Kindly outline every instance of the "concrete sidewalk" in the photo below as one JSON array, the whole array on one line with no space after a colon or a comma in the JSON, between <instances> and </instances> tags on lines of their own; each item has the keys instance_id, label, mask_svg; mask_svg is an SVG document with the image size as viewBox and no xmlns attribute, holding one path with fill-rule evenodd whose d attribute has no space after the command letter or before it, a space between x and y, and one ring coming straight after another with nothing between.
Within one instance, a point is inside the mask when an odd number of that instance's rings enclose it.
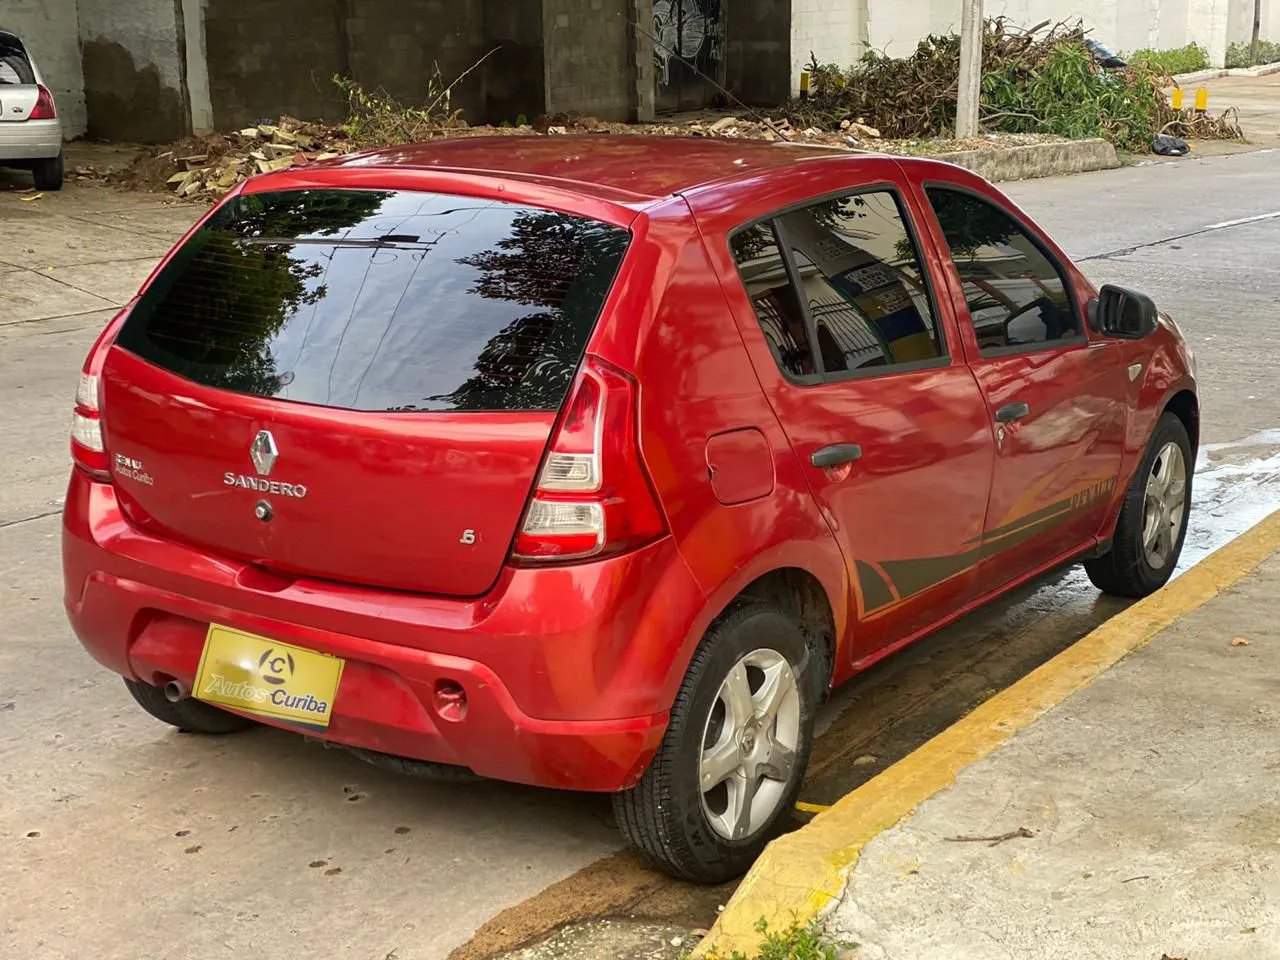
<instances>
[{"instance_id":1,"label":"concrete sidewalk","mask_svg":"<svg viewBox=\"0 0 1280 960\"><path fill-rule=\"evenodd\" d=\"M1280 555L1275 555L1234 587L1161 632L1155 639L986 758L975 763L907 820L881 834L864 849L828 925L832 936L860 944L855 956L869 960L972 960L1070 957L1123 960L1160 957L1223 960L1280 957L1280 605ZM1017 830L1025 833L998 844L958 838L1007 836Z\"/></svg>"}]
</instances>

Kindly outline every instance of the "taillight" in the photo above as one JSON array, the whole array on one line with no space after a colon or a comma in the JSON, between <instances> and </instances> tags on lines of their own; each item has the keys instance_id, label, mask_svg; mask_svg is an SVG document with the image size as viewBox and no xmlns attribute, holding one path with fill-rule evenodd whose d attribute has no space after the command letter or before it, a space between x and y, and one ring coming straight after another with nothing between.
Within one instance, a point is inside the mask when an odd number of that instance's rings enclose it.
<instances>
[{"instance_id":1,"label":"taillight","mask_svg":"<svg viewBox=\"0 0 1280 960\"><path fill-rule=\"evenodd\" d=\"M102 413L100 397L100 376L107 352L128 312L127 307L100 334L85 362L76 392L71 431L71 452L74 464L99 482L112 481L102 427Z\"/></svg>"},{"instance_id":2,"label":"taillight","mask_svg":"<svg viewBox=\"0 0 1280 960\"><path fill-rule=\"evenodd\" d=\"M32 120L53 120L57 117L54 101L50 91L43 85L38 85L38 93L37 100L28 118Z\"/></svg>"},{"instance_id":3,"label":"taillight","mask_svg":"<svg viewBox=\"0 0 1280 960\"><path fill-rule=\"evenodd\" d=\"M514 546L513 557L517 562L562 562L619 553L648 543L665 533L666 525L640 458L637 431L637 385L632 378L596 358L588 356L551 445Z\"/></svg>"}]
</instances>

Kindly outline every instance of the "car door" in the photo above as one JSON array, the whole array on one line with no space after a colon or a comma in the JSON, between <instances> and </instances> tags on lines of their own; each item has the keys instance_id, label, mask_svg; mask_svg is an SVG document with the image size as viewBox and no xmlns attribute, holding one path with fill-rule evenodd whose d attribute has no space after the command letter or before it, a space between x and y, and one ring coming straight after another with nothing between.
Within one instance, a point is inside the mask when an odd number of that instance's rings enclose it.
<instances>
[{"instance_id":1,"label":"car door","mask_svg":"<svg viewBox=\"0 0 1280 960\"><path fill-rule=\"evenodd\" d=\"M944 320L897 186L882 184L794 207L739 229L729 242L743 282L729 296L762 385L806 473L809 487L845 555L860 616L852 653L855 662L931 626L973 599L995 449L985 402L961 355L955 325Z\"/></svg>"},{"instance_id":2,"label":"car door","mask_svg":"<svg viewBox=\"0 0 1280 960\"><path fill-rule=\"evenodd\" d=\"M1125 380L1114 343L1090 338L1084 307L1092 291L1036 228L990 193L939 182L924 182L919 189L932 212L930 229L944 257L965 351L987 407L996 447L994 474L983 537L986 556L980 570L980 586L986 593L1028 576L1092 543L1114 498L1123 452L1126 417Z\"/></svg>"}]
</instances>

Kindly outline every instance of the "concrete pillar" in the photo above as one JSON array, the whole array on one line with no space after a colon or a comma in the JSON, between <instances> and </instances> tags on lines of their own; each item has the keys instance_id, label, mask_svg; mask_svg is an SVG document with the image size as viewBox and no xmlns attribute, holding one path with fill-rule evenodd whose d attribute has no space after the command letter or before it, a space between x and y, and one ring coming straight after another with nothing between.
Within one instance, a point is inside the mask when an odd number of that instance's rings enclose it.
<instances>
[{"instance_id":1,"label":"concrete pillar","mask_svg":"<svg viewBox=\"0 0 1280 960\"><path fill-rule=\"evenodd\" d=\"M184 34L183 40L185 47L187 92L190 111L190 123L193 134L203 134L215 131L204 29L204 14L205 0L176 0L180 5Z\"/></svg>"},{"instance_id":2,"label":"concrete pillar","mask_svg":"<svg viewBox=\"0 0 1280 960\"><path fill-rule=\"evenodd\" d=\"M629 7L632 24L632 50L631 57L635 90L634 97L634 119L638 122L652 122L656 116L656 91L655 52L652 34L654 21L653 0L630 0Z\"/></svg>"}]
</instances>

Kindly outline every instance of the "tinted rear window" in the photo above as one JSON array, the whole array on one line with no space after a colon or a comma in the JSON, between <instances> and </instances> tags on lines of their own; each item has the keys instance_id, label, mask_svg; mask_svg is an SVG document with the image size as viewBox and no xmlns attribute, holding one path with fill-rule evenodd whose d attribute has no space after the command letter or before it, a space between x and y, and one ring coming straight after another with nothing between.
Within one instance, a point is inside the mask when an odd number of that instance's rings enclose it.
<instances>
[{"instance_id":1,"label":"tinted rear window","mask_svg":"<svg viewBox=\"0 0 1280 960\"><path fill-rule=\"evenodd\" d=\"M12 37L0 36L0 84L19 85L30 85L36 82L30 61L22 45Z\"/></svg>"},{"instance_id":2,"label":"tinted rear window","mask_svg":"<svg viewBox=\"0 0 1280 960\"><path fill-rule=\"evenodd\" d=\"M358 410L435 411L555 410L561 405L630 240L624 229L557 212L471 198L406 191L304 190L247 195L222 208L181 248L140 300L120 334L118 344L152 363L200 384L254 395Z\"/></svg>"}]
</instances>

